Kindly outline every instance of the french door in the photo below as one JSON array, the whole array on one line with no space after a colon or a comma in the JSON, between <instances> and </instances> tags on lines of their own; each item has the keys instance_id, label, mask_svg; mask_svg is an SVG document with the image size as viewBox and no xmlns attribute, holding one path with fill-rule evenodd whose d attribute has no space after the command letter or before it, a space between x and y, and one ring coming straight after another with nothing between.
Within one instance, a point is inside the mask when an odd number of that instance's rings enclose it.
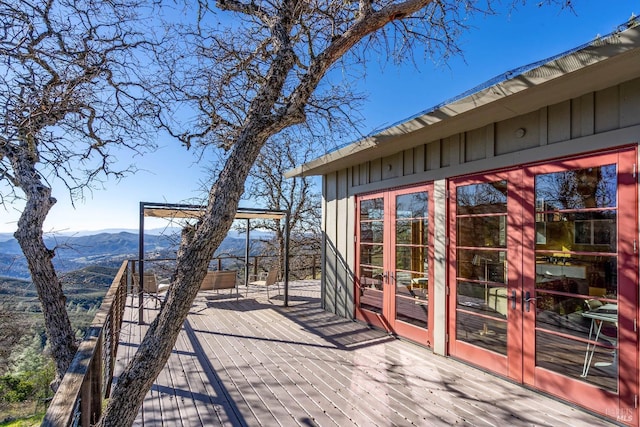
<instances>
[{"instance_id":1,"label":"french door","mask_svg":"<svg viewBox=\"0 0 640 427\"><path fill-rule=\"evenodd\" d=\"M635 148L600 155L451 180L450 185L450 285L449 314L450 354L630 425L638 425L638 380L637 323L638 319L637 190L635 174Z\"/></svg>"},{"instance_id":2,"label":"french door","mask_svg":"<svg viewBox=\"0 0 640 427\"><path fill-rule=\"evenodd\" d=\"M359 197L357 201L358 223L356 239L357 250L356 317L368 323L431 347L432 333L430 327L433 321L433 311L428 308L433 285L431 278L433 247L431 240L433 207L430 201L431 184L415 188L395 190Z\"/></svg>"}]
</instances>

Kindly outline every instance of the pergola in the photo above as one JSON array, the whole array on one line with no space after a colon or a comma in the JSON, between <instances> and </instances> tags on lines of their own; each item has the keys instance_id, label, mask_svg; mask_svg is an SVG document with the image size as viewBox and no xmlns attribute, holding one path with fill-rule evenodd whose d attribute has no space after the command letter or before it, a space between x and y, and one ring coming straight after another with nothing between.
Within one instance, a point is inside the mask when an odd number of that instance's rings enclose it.
<instances>
[{"instance_id":1,"label":"pergola","mask_svg":"<svg viewBox=\"0 0 640 427\"><path fill-rule=\"evenodd\" d=\"M144 241L145 217L186 219L198 219L204 212L205 206L200 205L145 202L140 202L139 223L139 283L143 284L144 264ZM248 285L249 274L250 221L253 219L285 219L285 224L284 288L284 306L288 306L289 253L289 211L285 210L277 210L254 208L246 208L238 207L235 220L247 220L247 229L245 249L245 285ZM143 293L141 285L139 291L140 309L140 319L142 319L142 315L143 305L142 303Z\"/></svg>"}]
</instances>

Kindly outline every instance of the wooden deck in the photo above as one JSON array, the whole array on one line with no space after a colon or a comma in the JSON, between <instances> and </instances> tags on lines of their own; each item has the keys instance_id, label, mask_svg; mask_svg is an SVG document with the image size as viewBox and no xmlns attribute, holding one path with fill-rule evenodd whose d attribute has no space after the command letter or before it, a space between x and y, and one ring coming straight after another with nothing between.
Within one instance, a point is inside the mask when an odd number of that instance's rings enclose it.
<instances>
[{"instance_id":1,"label":"wooden deck","mask_svg":"<svg viewBox=\"0 0 640 427\"><path fill-rule=\"evenodd\" d=\"M239 302L226 291L204 291L199 293L169 361L147 396L136 421L139 426L410 426L596 426L611 425L602 419L451 359L431 354L429 350L323 311L319 305L320 290L318 281L290 283L290 307L284 308L280 296L267 301L265 289L250 289L248 295L242 288ZM146 327L138 325L130 296L118 356L119 370L134 352ZM149 301L148 316L155 314L153 301Z\"/></svg>"}]
</instances>

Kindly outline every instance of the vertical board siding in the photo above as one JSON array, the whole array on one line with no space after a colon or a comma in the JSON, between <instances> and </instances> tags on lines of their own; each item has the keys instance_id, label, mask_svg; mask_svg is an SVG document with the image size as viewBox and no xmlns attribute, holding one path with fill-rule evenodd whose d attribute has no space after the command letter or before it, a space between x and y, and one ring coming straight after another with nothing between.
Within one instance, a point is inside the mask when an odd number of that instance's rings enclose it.
<instances>
[{"instance_id":1,"label":"vertical board siding","mask_svg":"<svg viewBox=\"0 0 640 427\"><path fill-rule=\"evenodd\" d=\"M543 146L548 144L548 108L546 107L539 110L539 145Z\"/></svg>"},{"instance_id":2,"label":"vertical board siding","mask_svg":"<svg viewBox=\"0 0 640 427\"><path fill-rule=\"evenodd\" d=\"M447 268L447 213L447 182L443 179L434 182L433 188L434 218L434 235L433 239L434 259L433 261L434 295L431 299L434 312L434 324L430 326L433 330L433 351L435 354L446 355L447 348L446 335L446 306L447 284L446 276Z\"/></svg>"},{"instance_id":3,"label":"vertical board siding","mask_svg":"<svg viewBox=\"0 0 640 427\"><path fill-rule=\"evenodd\" d=\"M576 98L571 101L571 116L570 121L571 131L570 138L572 139L579 138L582 134L582 110L581 106L582 98Z\"/></svg>"},{"instance_id":4,"label":"vertical board siding","mask_svg":"<svg viewBox=\"0 0 640 427\"><path fill-rule=\"evenodd\" d=\"M447 167L451 165L450 154L450 148L452 144L451 141L451 137L442 140L440 144L440 167ZM436 169L435 167L431 170ZM457 135L456 138L457 141Z\"/></svg>"},{"instance_id":5,"label":"vertical board siding","mask_svg":"<svg viewBox=\"0 0 640 427\"><path fill-rule=\"evenodd\" d=\"M432 170L437 169L443 166L442 153L442 142L443 141L439 140L433 143L432 143L427 146L428 150L427 155L425 160L427 165L426 170Z\"/></svg>"},{"instance_id":6,"label":"vertical board siding","mask_svg":"<svg viewBox=\"0 0 640 427\"><path fill-rule=\"evenodd\" d=\"M333 173L325 176L324 183L325 200L326 220L324 237L325 235L325 261L324 304L326 310L332 313L336 313L337 281L337 249L336 245L337 233L338 208L337 191L337 174Z\"/></svg>"},{"instance_id":7,"label":"vertical board siding","mask_svg":"<svg viewBox=\"0 0 640 427\"><path fill-rule=\"evenodd\" d=\"M540 145L539 111L535 111L515 118L496 123L495 140L495 154L498 155L516 152L535 147ZM518 133L519 129L523 131L523 135Z\"/></svg>"},{"instance_id":8,"label":"vertical board siding","mask_svg":"<svg viewBox=\"0 0 640 427\"><path fill-rule=\"evenodd\" d=\"M403 155L402 160L401 176L405 176L412 175L415 173L414 165L414 161L415 157L414 148L406 150L401 154Z\"/></svg>"},{"instance_id":9,"label":"vertical board siding","mask_svg":"<svg viewBox=\"0 0 640 427\"><path fill-rule=\"evenodd\" d=\"M378 159L371 161L369 164L369 182L378 182L382 180L382 159Z\"/></svg>"},{"instance_id":10,"label":"vertical board siding","mask_svg":"<svg viewBox=\"0 0 640 427\"><path fill-rule=\"evenodd\" d=\"M496 129L495 122L485 127L485 142L484 140L485 156L486 158L490 158L495 156L495 137Z\"/></svg>"},{"instance_id":11,"label":"vertical board siding","mask_svg":"<svg viewBox=\"0 0 640 427\"><path fill-rule=\"evenodd\" d=\"M549 144L569 140L571 136L571 101L566 101L561 103L549 106L548 109L548 127L547 131Z\"/></svg>"},{"instance_id":12,"label":"vertical board siding","mask_svg":"<svg viewBox=\"0 0 640 427\"><path fill-rule=\"evenodd\" d=\"M352 319L355 317L355 294L354 281L355 273L353 269L355 265L355 240L354 238L356 233L355 229L356 221L355 198L351 196L347 198L346 205L346 219L345 219L347 230L345 235L346 245L346 266L345 264L346 275L345 284L347 297L345 310L347 318Z\"/></svg>"},{"instance_id":13,"label":"vertical board siding","mask_svg":"<svg viewBox=\"0 0 640 427\"><path fill-rule=\"evenodd\" d=\"M621 84L620 87L620 126L621 128L630 126L640 124L640 78Z\"/></svg>"},{"instance_id":14,"label":"vertical board siding","mask_svg":"<svg viewBox=\"0 0 640 427\"><path fill-rule=\"evenodd\" d=\"M325 288L323 296L326 310L348 318L353 317L353 278L355 274L355 247L353 241L356 220L355 197L359 194L356 188L373 184L378 188L385 189L385 181L393 182L400 178L420 175L446 168L455 168L467 163L505 156L513 156L522 150L568 142L572 139L602 133L640 124L640 78L622 84L538 109L522 115L433 141L421 141L413 148L404 149L396 154L366 161L336 173L327 174L324 178L325 214ZM625 144L638 141L612 141L611 144ZM436 235L443 240L446 236L446 230Z\"/></svg>"},{"instance_id":15,"label":"vertical board siding","mask_svg":"<svg viewBox=\"0 0 640 427\"><path fill-rule=\"evenodd\" d=\"M581 97L581 112L580 110L582 127L581 132L581 136L594 135L594 125L595 121L594 112L594 93L590 93Z\"/></svg>"},{"instance_id":16,"label":"vertical board siding","mask_svg":"<svg viewBox=\"0 0 640 427\"><path fill-rule=\"evenodd\" d=\"M474 130L473 130L466 133L465 143L464 150L464 160L465 162L483 159L487 157L487 152L485 144L486 136L486 128L479 128Z\"/></svg>"},{"instance_id":17,"label":"vertical board siding","mask_svg":"<svg viewBox=\"0 0 640 427\"><path fill-rule=\"evenodd\" d=\"M619 98L619 87L615 87L600 91L595 94L595 132L600 133L619 128L619 117L620 113Z\"/></svg>"},{"instance_id":18,"label":"vertical board siding","mask_svg":"<svg viewBox=\"0 0 640 427\"><path fill-rule=\"evenodd\" d=\"M427 158L426 157L426 145L420 145L413 149L413 159L407 159L408 162L413 161L413 169L414 173L421 173L427 170L426 163Z\"/></svg>"},{"instance_id":19,"label":"vertical board siding","mask_svg":"<svg viewBox=\"0 0 640 427\"><path fill-rule=\"evenodd\" d=\"M345 257L348 252L347 223L351 221L348 214L348 174L345 170L338 172L337 179L337 201L335 245L337 249L335 269L336 277L336 309L335 313L342 317L348 317L348 295L350 291L347 278L347 265Z\"/></svg>"}]
</instances>

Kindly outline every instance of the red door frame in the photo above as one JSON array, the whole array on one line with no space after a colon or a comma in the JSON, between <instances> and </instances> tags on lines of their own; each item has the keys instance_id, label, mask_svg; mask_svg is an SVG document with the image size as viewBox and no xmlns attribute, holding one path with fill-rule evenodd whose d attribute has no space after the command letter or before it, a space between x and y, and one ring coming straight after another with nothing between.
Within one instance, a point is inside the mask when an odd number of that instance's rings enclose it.
<instances>
[{"instance_id":1,"label":"red door frame","mask_svg":"<svg viewBox=\"0 0 640 427\"><path fill-rule=\"evenodd\" d=\"M603 153L567 160L553 162L527 168L525 188L533 191L535 176L544 173L611 164L616 164L618 173L617 211L618 311L618 363L618 394L613 393L583 382L567 378L557 373L535 366L535 360L525 364L524 383L595 411L629 425L638 425L638 381L639 383L637 322L638 316L638 259L636 238L638 226L638 191L636 173L637 150L633 147L613 152ZM535 266L530 263L523 263L524 291L535 292ZM531 232L528 239L523 246L523 259L535 259L535 243ZM524 221L528 229L535 230L534 206L525 211ZM527 321L525 312L525 322L524 336L535 336L535 315ZM535 355L535 340L524 340L525 346L523 351L527 354ZM631 233L621 233L626 230L636 230ZM563 381L563 387L558 387L559 381ZM611 406L616 399L617 405Z\"/></svg>"},{"instance_id":2,"label":"red door frame","mask_svg":"<svg viewBox=\"0 0 640 427\"><path fill-rule=\"evenodd\" d=\"M434 255L433 242L433 223L434 207L432 194L434 186L430 183L414 187L393 190L388 192L388 198L390 215L389 218L390 226L389 234L390 236L388 250L389 248L391 256L389 257L388 270L392 273L389 277L395 277L396 273L395 259L396 237L395 229L396 211L396 196L420 192L427 192L428 196L428 211L427 215L428 225L427 255L428 263L428 294L433 302L433 259ZM398 335L428 346L432 347L433 332L434 312L432 305L428 305L428 311L427 328L421 328L412 324L396 320L396 305L393 303L396 297L395 292L395 280L389 287L389 322L392 328L392 331Z\"/></svg>"},{"instance_id":3,"label":"red door frame","mask_svg":"<svg viewBox=\"0 0 640 427\"><path fill-rule=\"evenodd\" d=\"M520 308L521 278L519 272L521 268L519 261L521 235L508 230L516 230L520 220L522 207L511 202L511 198L520 193L521 179L521 171L502 171L500 172L479 174L455 179L449 181L449 234L450 238L449 251L449 283L450 293L448 303L449 354L455 357L474 362L482 361L482 366L503 376L511 378L516 381L521 381L522 364L521 359L513 357L513 340L521 344L521 319L516 315ZM486 350L465 342L456 340L456 315L457 305L456 290L457 274L456 257L457 242L456 209L457 203L456 188L460 186L499 181L505 180L507 184L507 243L506 247L507 255L507 295L511 296L512 292L516 292L516 308L512 308L511 301L507 304L508 309L507 338L507 356Z\"/></svg>"},{"instance_id":4,"label":"red door frame","mask_svg":"<svg viewBox=\"0 0 640 427\"><path fill-rule=\"evenodd\" d=\"M450 293L448 307L449 354L481 366L498 374L534 387L629 425L639 425L638 398L640 378L637 323L639 316L638 289L638 188L636 174L637 151L635 147L524 167L516 170L480 174L454 179L449 182L450 197L448 230L451 238L449 249L449 279ZM535 367L535 309L527 314L522 308L523 294L528 291L535 295L535 246L534 178L536 174L616 163L618 179L617 207L618 211L617 255L618 259L619 381L617 394L539 367ZM456 325L456 187L481 182L488 182L507 178L508 188L507 250L508 254L508 293L516 292L516 309L509 301L508 322L508 347L506 357L455 339Z\"/></svg>"},{"instance_id":5,"label":"red door frame","mask_svg":"<svg viewBox=\"0 0 640 427\"><path fill-rule=\"evenodd\" d=\"M395 283L394 279L396 270L395 263L395 252L396 236L394 231L396 215L395 211L397 195L408 194L427 191L428 197L428 295L433 296L433 258L434 254L433 244L434 210L432 193L434 184L429 183L415 186L389 190L358 196L356 200L356 213L357 217L355 247L355 258L357 272L360 267L360 206L362 201L380 198L384 199L384 227L383 262L385 274L383 281L383 313L377 313L359 308L360 288L360 277L356 272L355 289L355 318L371 325L385 330L424 345L431 347L433 340L433 333L434 311L432 306L428 306L428 328L423 328L396 320L395 301Z\"/></svg>"},{"instance_id":6,"label":"red door frame","mask_svg":"<svg viewBox=\"0 0 640 427\"><path fill-rule=\"evenodd\" d=\"M357 196L355 202L356 222L355 233L356 231L355 242L355 263L356 269L355 274L354 293L355 297L354 300L355 318L373 326L391 332L391 327L388 323L384 314L378 313L368 310L360 308L361 284L360 270L361 262L361 233L360 220L361 204L363 201L382 198L384 207L383 216L383 228L387 221L387 211L384 191L380 192ZM384 228L383 237L383 263L382 267L385 272L387 262L384 258L384 241L386 238L386 228ZM384 290L386 287L386 280L383 278L383 305L382 309L384 312L386 300Z\"/></svg>"}]
</instances>

